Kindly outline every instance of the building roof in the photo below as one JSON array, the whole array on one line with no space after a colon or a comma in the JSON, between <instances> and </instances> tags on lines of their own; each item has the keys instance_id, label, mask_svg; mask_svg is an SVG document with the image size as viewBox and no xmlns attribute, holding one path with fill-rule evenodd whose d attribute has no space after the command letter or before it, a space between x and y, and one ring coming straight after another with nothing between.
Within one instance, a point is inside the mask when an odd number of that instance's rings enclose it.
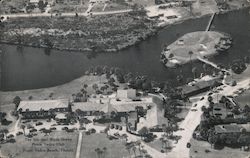
<instances>
[{"instance_id":1,"label":"building roof","mask_svg":"<svg viewBox=\"0 0 250 158\"><path fill-rule=\"evenodd\" d=\"M117 94L116 97L119 98L123 98L124 100L124 98L128 99L132 99L136 98L136 90L134 89L127 89L125 90L117 90Z\"/></svg>"},{"instance_id":2,"label":"building roof","mask_svg":"<svg viewBox=\"0 0 250 158\"><path fill-rule=\"evenodd\" d=\"M60 119L66 119L66 117L67 119L66 114L62 113L60 113L56 115L55 118Z\"/></svg>"},{"instance_id":3,"label":"building roof","mask_svg":"<svg viewBox=\"0 0 250 158\"><path fill-rule=\"evenodd\" d=\"M204 89L210 87L217 86L221 85L221 81L220 83L219 79L213 79L211 80L205 81L201 81L197 82L192 85L185 85L178 88L181 89L182 89L182 93L184 94L188 94L193 92L196 91Z\"/></svg>"},{"instance_id":4,"label":"building roof","mask_svg":"<svg viewBox=\"0 0 250 158\"><path fill-rule=\"evenodd\" d=\"M106 111L108 104L104 103L106 104L102 104L93 102L75 102L77 103L73 103L72 110L73 111L77 111L75 110L80 109L82 111L100 111L105 110L102 112L106 112Z\"/></svg>"},{"instance_id":5,"label":"building roof","mask_svg":"<svg viewBox=\"0 0 250 158\"><path fill-rule=\"evenodd\" d=\"M28 2L33 3L38 3L40 1L38 0L31 0Z\"/></svg>"},{"instance_id":6,"label":"building roof","mask_svg":"<svg viewBox=\"0 0 250 158\"><path fill-rule=\"evenodd\" d=\"M147 106L156 104L152 102L138 101L130 101L118 102L113 100L109 103L104 103L102 104L94 102L81 102L73 103L72 110L73 111L77 111L75 110L79 109L83 111L103 111L104 113L108 113L113 111L118 112L128 112L135 111L136 107L139 106L143 107L145 110L147 107Z\"/></svg>"},{"instance_id":7,"label":"building roof","mask_svg":"<svg viewBox=\"0 0 250 158\"><path fill-rule=\"evenodd\" d=\"M25 110L34 111L40 111L41 109L47 111L51 109L62 108L68 108L68 100L64 99L59 99L61 100L45 100L29 101L21 101L17 109L17 110L22 109L22 111L27 111Z\"/></svg>"},{"instance_id":8,"label":"building roof","mask_svg":"<svg viewBox=\"0 0 250 158\"><path fill-rule=\"evenodd\" d=\"M220 134L225 133L241 133L244 128L247 131L245 132L250 132L250 124L226 124L224 125L216 125L215 128L215 132Z\"/></svg>"}]
</instances>

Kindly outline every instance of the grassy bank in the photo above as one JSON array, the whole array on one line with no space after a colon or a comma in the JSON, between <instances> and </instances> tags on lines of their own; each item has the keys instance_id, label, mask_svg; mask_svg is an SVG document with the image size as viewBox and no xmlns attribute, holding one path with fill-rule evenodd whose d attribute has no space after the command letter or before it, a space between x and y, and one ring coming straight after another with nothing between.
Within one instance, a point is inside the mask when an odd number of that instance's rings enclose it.
<instances>
[{"instance_id":1,"label":"grassy bank","mask_svg":"<svg viewBox=\"0 0 250 158\"><path fill-rule=\"evenodd\" d=\"M94 92L93 88L92 87L93 84L102 84L102 83L107 81L105 75L101 76L84 76L82 77L65 84L49 88L30 90L19 91L9 92L1 92L0 90L0 106L5 104L9 104L12 103L13 99L15 96L19 96L22 100L28 100L31 95L33 100L38 100L49 99L51 94L53 94L52 98L54 99L63 98L70 99L71 95L77 93L82 89L84 84L87 84L88 86L87 90L88 94L93 94Z\"/></svg>"},{"instance_id":2,"label":"grassy bank","mask_svg":"<svg viewBox=\"0 0 250 158\"><path fill-rule=\"evenodd\" d=\"M134 44L142 40L155 33L157 29L155 21L150 21L143 15L129 13L121 14L99 16L95 16L90 18L82 17L54 17L50 18L46 17L13 18L12 18L5 23L4 32L1 38L1 42L6 43L25 45L37 47L44 47L68 50L74 50L81 51L85 50L102 51L114 51L122 49Z\"/></svg>"}]
</instances>

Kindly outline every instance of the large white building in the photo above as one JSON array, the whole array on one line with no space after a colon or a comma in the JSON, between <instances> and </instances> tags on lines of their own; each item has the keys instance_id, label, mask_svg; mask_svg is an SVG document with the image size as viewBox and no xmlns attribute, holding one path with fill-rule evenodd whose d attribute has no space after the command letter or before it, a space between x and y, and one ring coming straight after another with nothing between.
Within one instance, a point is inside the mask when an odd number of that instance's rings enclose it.
<instances>
[{"instance_id":1,"label":"large white building","mask_svg":"<svg viewBox=\"0 0 250 158\"><path fill-rule=\"evenodd\" d=\"M45 100L27 101L21 101L17 109L17 112L22 115L22 118L33 119L46 118L44 119L53 117L57 114L62 113L66 113L70 111L70 108L68 100L62 99L58 99L60 100Z\"/></svg>"}]
</instances>

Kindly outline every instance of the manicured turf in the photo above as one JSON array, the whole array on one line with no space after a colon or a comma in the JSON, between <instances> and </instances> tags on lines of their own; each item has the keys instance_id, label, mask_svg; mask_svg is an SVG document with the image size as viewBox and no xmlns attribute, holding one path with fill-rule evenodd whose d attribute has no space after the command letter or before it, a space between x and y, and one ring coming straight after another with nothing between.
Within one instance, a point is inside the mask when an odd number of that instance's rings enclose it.
<instances>
[{"instance_id":1,"label":"manicured turf","mask_svg":"<svg viewBox=\"0 0 250 158\"><path fill-rule=\"evenodd\" d=\"M129 157L129 153L126 149L124 140L109 140L106 136L106 134L99 134L85 135L83 134L82 144L81 149L81 158L97 158L98 156L94 149L98 148L102 149L105 147L106 147L105 158L116 158ZM131 155L133 153L132 149L131 151Z\"/></svg>"},{"instance_id":2,"label":"manicured turf","mask_svg":"<svg viewBox=\"0 0 250 158\"><path fill-rule=\"evenodd\" d=\"M246 157L250 156L250 152L242 151L238 148L234 149L233 148L225 147L224 148L219 150L213 149L212 149L210 144L208 142L202 141L198 141L193 139L189 142L191 142L190 156L192 156L192 158L248 158ZM207 153L206 151L207 149Z\"/></svg>"}]
</instances>

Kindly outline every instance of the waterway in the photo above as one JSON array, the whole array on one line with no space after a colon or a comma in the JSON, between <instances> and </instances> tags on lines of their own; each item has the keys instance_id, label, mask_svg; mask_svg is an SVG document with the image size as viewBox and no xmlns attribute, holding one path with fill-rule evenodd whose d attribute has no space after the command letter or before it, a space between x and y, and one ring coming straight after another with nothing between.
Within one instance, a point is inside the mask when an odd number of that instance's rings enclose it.
<instances>
[{"instance_id":1,"label":"waterway","mask_svg":"<svg viewBox=\"0 0 250 158\"><path fill-rule=\"evenodd\" d=\"M176 77L180 72L187 78L192 76L191 69L191 65L186 65L182 68L174 69L168 69L159 61L160 57L160 53L164 44L170 44L178 38L186 33L196 31L204 31L209 20L209 16L200 18L189 20L182 23L170 26L163 29L156 35L129 48L115 53L101 53L91 58L87 52L73 52L52 50L50 54L46 54L43 49L27 47L25 47L21 50L17 49L16 46L6 45L0 45L3 51L2 76L2 90L18 90L42 88L59 85L70 81L83 75L86 70L91 66L104 65L119 67L131 72L146 75L154 80L161 81L171 81L175 82ZM241 58L250 53L250 46L249 42L250 36L250 20L249 9L244 10L236 11L229 13L220 15L216 15L211 30L226 32L232 35L234 41L234 45L228 52L215 57L212 60L217 63L221 63L228 66L233 59ZM199 72L203 71L201 63L195 63L192 65L197 67Z\"/></svg>"}]
</instances>

